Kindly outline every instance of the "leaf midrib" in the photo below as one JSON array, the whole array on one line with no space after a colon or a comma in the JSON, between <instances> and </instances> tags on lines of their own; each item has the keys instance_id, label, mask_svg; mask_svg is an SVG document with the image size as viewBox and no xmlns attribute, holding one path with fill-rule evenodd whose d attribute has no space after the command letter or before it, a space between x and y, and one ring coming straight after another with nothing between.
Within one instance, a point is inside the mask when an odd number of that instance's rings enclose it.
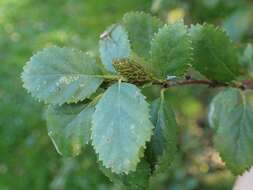
<instances>
[{"instance_id":1,"label":"leaf midrib","mask_svg":"<svg viewBox=\"0 0 253 190\"><path fill-rule=\"evenodd\" d=\"M235 79L236 76L228 67L221 59L217 56L216 55L210 47L211 46L206 46L206 47L209 51L212 56L219 62L221 63L222 66L223 64L224 69L226 69Z\"/></svg>"},{"instance_id":2,"label":"leaf midrib","mask_svg":"<svg viewBox=\"0 0 253 190\"><path fill-rule=\"evenodd\" d=\"M57 77L57 75L64 76L71 76L80 75L78 76L83 77L98 78L113 78L117 79L117 76L113 75L99 75L83 74L79 74L75 73L71 74L67 73L69 74L61 73L57 73L53 74L54 73L50 74L30 74L30 76L35 76L33 77L41 76L39 77L43 76L41 77L48 76L52 76L56 75Z\"/></svg>"}]
</instances>

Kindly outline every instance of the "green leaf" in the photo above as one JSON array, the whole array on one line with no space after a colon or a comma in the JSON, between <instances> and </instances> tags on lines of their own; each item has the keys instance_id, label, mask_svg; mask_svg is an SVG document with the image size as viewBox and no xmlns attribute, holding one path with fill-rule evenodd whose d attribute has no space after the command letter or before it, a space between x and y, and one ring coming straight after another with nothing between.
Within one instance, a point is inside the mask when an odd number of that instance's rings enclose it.
<instances>
[{"instance_id":1,"label":"green leaf","mask_svg":"<svg viewBox=\"0 0 253 190\"><path fill-rule=\"evenodd\" d=\"M113 183L121 185L123 189L139 190L147 189L149 183L150 171L151 173L149 165L146 161L142 160L137 166L136 171L132 172L131 171L128 175L124 174L117 174L110 172L112 171L102 166L102 164L100 164L100 168L102 171Z\"/></svg>"},{"instance_id":2,"label":"green leaf","mask_svg":"<svg viewBox=\"0 0 253 190\"><path fill-rule=\"evenodd\" d=\"M154 154L154 159L156 163L156 174L164 172L166 172L171 164L174 158L174 156L177 150L177 140L178 128L175 117L174 113L171 108L168 100L164 94L162 93L160 98L154 101L151 105L151 111L152 121L155 126L154 133L151 140L152 152L153 156Z\"/></svg>"},{"instance_id":3,"label":"green leaf","mask_svg":"<svg viewBox=\"0 0 253 190\"><path fill-rule=\"evenodd\" d=\"M96 63L95 59L88 55L80 51L67 48L52 47L43 50L34 55L24 68L22 75L24 86L33 96L48 103L55 104L72 103L84 100L86 98L96 91L99 86L103 81L102 77L102 72Z\"/></svg>"},{"instance_id":4,"label":"green leaf","mask_svg":"<svg viewBox=\"0 0 253 190\"><path fill-rule=\"evenodd\" d=\"M226 106L226 109L214 109L213 118L212 124L213 122L217 128L216 133L214 140L215 147L219 151L222 158L225 162L229 169L235 174L242 174L246 170L250 168L253 164L253 125L253 110L252 106L250 102L244 93L236 89L229 89L220 93L214 100L216 105L219 104ZM227 104L223 103L226 98L231 100L226 100Z\"/></svg>"},{"instance_id":5,"label":"green leaf","mask_svg":"<svg viewBox=\"0 0 253 190\"><path fill-rule=\"evenodd\" d=\"M248 68L253 65L253 46L251 44L247 44L246 48L245 48L240 60L242 65L243 65Z\"/></svg>"},{"instance_id":6,"label":"green leaf","mask_svg":"<svg viewBox=\"0 0 253 190\"><path fill-rule=\"evenodd\" d=\"M231 39L236 41L240 41L241 39L246 33L250 27L251 23L251 19L252 15L251 16L251 11L247 10L248 9L244 10L239 9L233 13L223 21L223 24L222 24L224 28L227 32Z\"/></svg>"},{"instance_id":7,"label":"green leaf","mask_svg":"<svg viewBox=\"0 0 253 190\"><path fill-rule=\"evenodd\" d=\"M165 26L157 33L152 41L151 46L151 53L152 59L151 66L153 70L157 77L164 79L169 75L182 75L187 70L188 65L191 61L191 43L190 38L187 33L187 29L183 22L177 22L177 23Z\"/></svg>"},{"instance_id":8,"label":"green leaf","mask_svg":"<svg viewBox=\"0 0 253 190\"><path fill-rule=\"evenodd\" d=\"M112 171L116 173L128 173L135 170L140 159L140 155L145 147L146 141L149 141L152 133L153 126L150 120L148 104L145 100L145 97L141 94L139 89L134 85L131 84L118 82L107 89L103 96L98 103L92 121L93 124L92 129L92 143L101 161L106 168L111 168Z\"/></svg>"},{"instance_id":9,"label":"green leaf","mask_svg":"<svg viewBox=\"0 0 253 190\"><path fill-rule=\"evenodd\" d=\"M194 47L193 54L194 59L193 62L193 67L208 78L214 80L224 82L229 82L237 78L237 76L241 74L241 70L240 65L238 61L237 52L233 44L225 32L211 25L207 25L199 26L201 25L191 26L190 33L192 38L193 44L193 49Z\"/></svg>"},{"instance_id":10,"label":"green leaf","mask_svg":"<svg viewBox=\"0 0 253 190\"><path fill-rule=\"evenodd\" d=\"M143 57L147 59L150 57L150 42L154 35L162 25L162 22L158 19L142 12L132 12L124 15L123 20L123 25L126 29L128 33L130 42L131 44L132 51L139 56Z\"/></svg>"},{"instance_id":11,"label":"green leaf","mask_svg":"<svg viewBox=\"0 0 253 190\"><path fill-rule=\"evenodd\" d=\"M65 156L75 156L81 153L81 148L86 144L87 144L90 138L91 119L93 114L95 110L95 106L92 104L87 105L87 104L80 103L78 104L65 104L61 106L49 106L47 112L47 117L48 133L58 153Z\"/></svg>"},{"instance_id":12,"label":"green leaf","mask_svg":"<svg viewBox=\"0 0 253 190\"><path fill-rule=\"evenodd\" d=\"M216 130L218 129L219 123L222 119L222 118L226 118L227 116L231 111L235 107L236 107L238 100L238 92L235 90L230 90L226 91L223 91L214 97L209 107L208 119L210 127L211 127Z\"/></svg>"},{"instance_id":13,"label":"green leaf","mask_svg":"<svg viewBox=\"0 0 253 190\"><path fill-rule=\"evenodd\" d=\"M101 35L101 38L99 44L100 48L99 48L101 60L105 67L108 71L115 72L115 70L113 66L113 61L114 59L127 58L130 56L131 51L127 33L121 25L113 25L110 27Z\"/></svg>"}]
</instances>

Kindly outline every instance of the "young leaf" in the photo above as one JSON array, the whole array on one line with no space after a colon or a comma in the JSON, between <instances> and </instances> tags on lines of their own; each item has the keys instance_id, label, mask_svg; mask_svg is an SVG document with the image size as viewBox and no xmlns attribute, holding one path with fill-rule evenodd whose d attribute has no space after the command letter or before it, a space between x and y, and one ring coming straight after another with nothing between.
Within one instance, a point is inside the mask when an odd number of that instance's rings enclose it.
<instances>
[{"instance_id":1,"label":"young leaf","mask_svg":"<svg viewBox=\"0 0 253 190\"><path fill-rule=\"evenodd\" d=\"M163 92L161 96L161 97L153 102L151 106L151 111L152 121L155 126L154 133L154 134L151 141L152 151L153 154L155 159L155 162L157 162L156 169L156 174L161 173L167 170L174 158L177 149L176 144L177 146L177 139L178 127L175 118L175 116L170 106L168 101L164 95Z\"/></svg>"},{"instance_id":2,"label":"young leaf","mask_svg":"<svg viewBox=\"0 0 253 190\"><path fill-rule=\"evenodd\" d=\"M48 133L58 153L65 156L75 156L81 153L81 148L86 144L87 144L90 138L91 119L93 114L95 110L95 106L91 104L87 105L87 104L80 103L78 104L65 104L61 106L49 106L47 112L47 117Z\"/></svg>"},{"instance_id":3,"label":"young leaf","mask_svg":"<svg viewBox=\"0 0 253 190\"><path fill-rule=\"evenodd\" d=\"M197 25L191 27L190 32L192 38L193 44L193 56L194 58L193 63L193 67L208 78L214 80L224 82L229 82L234 79L241 74L241 70L240 65L238 61L237 52L233 44L225 32L219 29L218 29L211 25Z\"/></svg>"},{"instance_id":4,"label":"young leaf","mask_svg":"<svg viewBox=\"0 0 253 190\"><path fill-rule=\"evenodd\" d=\"M126 29L128 33L130 42L131 42L131 47L134 53L136 53L138 56L143 57L148 59L150 56L150 42L154 35L162 25L162 22L158 19L154 17L151 16L151 15L140 12L132 12L124 15L123 20L123 25Z\"/></svg>"},{"instance_id":5,"label":"young leaf","mask_svg":"<svg viewBox=\"0 0 253 190\"><path fill-rule=\"evenodd\" d=\"M183 22L177 22L177 23L165 26L157 33L152 41L151 46L151 58L152 56L151 66L153 70L157 77L164 79L169 75L182 75L186 71L187 67L191 60L191 42L189 37L187 33L187 29Z\"/></svg>"},{"instance_id":6,"label":"young leaf","mask_svg":"<svg viewBox=\"0 0 253 190\"><path fill-rule=\"evenodd\" d=\"M98 103L92 121L93 124L92 129L92 143L101 161L106 168L111 168L112 171L119 174L122 173L128 173L135 170L140 158L140 154L145 146L146 141L150 140L153 126L149 118L149 113L148 104L145 100L145 97L141 94L139 89L134 85L120 82L108 88Z\"/></svg>"},{"instance_id":7,"label":"young leaf","mask_svg":"<svg viewBox=\"0 0 253 190\"><path fill-rule=\"evenodd\" d=\"M100 164L100 168L102 171L113 183L120 184L126 189L136 190L140 190L147 189L150 175L150 169L149 165L146 161L142 160L137 166L136 171L132 172L131 171L128 175L124 174L117 174L110 172L112 171L102 166L102 164Z\"/></svg>"},{"instance_id":8,"label":"young leaf","mask_svg":"<svg viewBox=\"0 0 253 190\"><path fill-rule=\"evenodd\" d=\"M44 50L34 55L24 68L22 75L24 86L33 96L48 103L55 104L72 103L77 102L83 100L88 97L97 90L99 86L103 81L102 76L102 72L96 63L95 59L94 59L87 54L80 52L80 51L67 48L51 47Z\"/></svg>"},{"instance_id":9,"label":"young leaf","mask_svg":"<svg viewBox=\"0 0 253 190\"><path fill-rule=\"evenodd\" d=\"M253 148L252 150L253 144L253 110L252 106L244 93L236 89L229 89L225 91L220 93L214 100L216 105L219 104L226 106L226 110L225 108L219 110L215 109L213 115L216 116L211 118L215 119L212 121L217 129L214 141L215 146L228 167L234 174L242 174L246 170L250 168L253 164ZM231 99L226 103L222 102L226 99Z\"/></svg>"},{"instance_id":10,"label":"young leaf","mask_svg":"<svg viewBox=\"0 0 253 190\"><path fill-rule=\"evenodd\" d=\"M99 48L101 60L105 67L108 71L115 72L115 70L113 66L113 61L114 59L127 58L130 56L130 51L131 51L127 33L121 25L113 25L101 35L101 38L99 44L100 48Z\"/></svg>"}]
</instances>

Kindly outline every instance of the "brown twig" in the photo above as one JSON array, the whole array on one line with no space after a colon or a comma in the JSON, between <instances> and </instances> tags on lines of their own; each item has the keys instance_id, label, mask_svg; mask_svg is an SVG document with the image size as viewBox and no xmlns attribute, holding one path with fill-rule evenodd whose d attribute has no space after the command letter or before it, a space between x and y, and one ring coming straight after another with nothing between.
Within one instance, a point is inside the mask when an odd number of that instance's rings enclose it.
<instances>
[{"instance_id":1,"label":"brown twig","mask_svg":"<svg viewBox=\"0 0 253 190\"><path fill-rule=\"evenodd\" d=\"M162 86L164 88L168 88L176 86L193 85L205 85L211 88L224 87L229 87L238 88L242 90L249 89L253 89L253 80L249 85L249 81L238 82L232 83L226 83L209 80L205 80L187 79L183 79L185 80L181 80L173 81L175 80L158 81L154 81L153 84Z\"/></svg>"},{"instance_id":2,"label":"brown twig","mask_svg":"<svg viewBox=\"0 0 253 190\"><path fill-rule=\"evenodd\" d=\"M143 80L141 84L139 81L132 81L131 83L138 85L143 85L148 83L149 84L158 85L164 88L169 88L178 86L197 85L204 85L209 87L210 88L228 87L241 89L242 90L253 90L253 81L251 80L247 80L235 82L221 82L205 79L207 80L201 79L194 79L190 76L186 75L188 76L185 76L185 79L177 80L163 80L151 79L144 81ZM128 79L123 78L119 76L112 76L114 77L109 77L105 78L103 85L105 88L113 82L118 81L120 78L122 81L129 82Z\"/></svg>"}]
</instances>

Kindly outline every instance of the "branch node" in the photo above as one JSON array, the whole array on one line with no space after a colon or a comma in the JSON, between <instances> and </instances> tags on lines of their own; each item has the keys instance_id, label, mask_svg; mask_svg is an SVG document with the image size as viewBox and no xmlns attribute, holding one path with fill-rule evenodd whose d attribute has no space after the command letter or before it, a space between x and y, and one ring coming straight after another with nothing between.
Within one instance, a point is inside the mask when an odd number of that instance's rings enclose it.
<instances>
[{"instance_id":1,"label":"branch node","mask_svg":"<svg viewBox=\"0 0 253 190\"><path fill-rule=\"evenodd\" d=\"M185 75L185 79L187 80L191 80L192 78L192 76L190 75Z\"/></svg>"}]
</instances>

